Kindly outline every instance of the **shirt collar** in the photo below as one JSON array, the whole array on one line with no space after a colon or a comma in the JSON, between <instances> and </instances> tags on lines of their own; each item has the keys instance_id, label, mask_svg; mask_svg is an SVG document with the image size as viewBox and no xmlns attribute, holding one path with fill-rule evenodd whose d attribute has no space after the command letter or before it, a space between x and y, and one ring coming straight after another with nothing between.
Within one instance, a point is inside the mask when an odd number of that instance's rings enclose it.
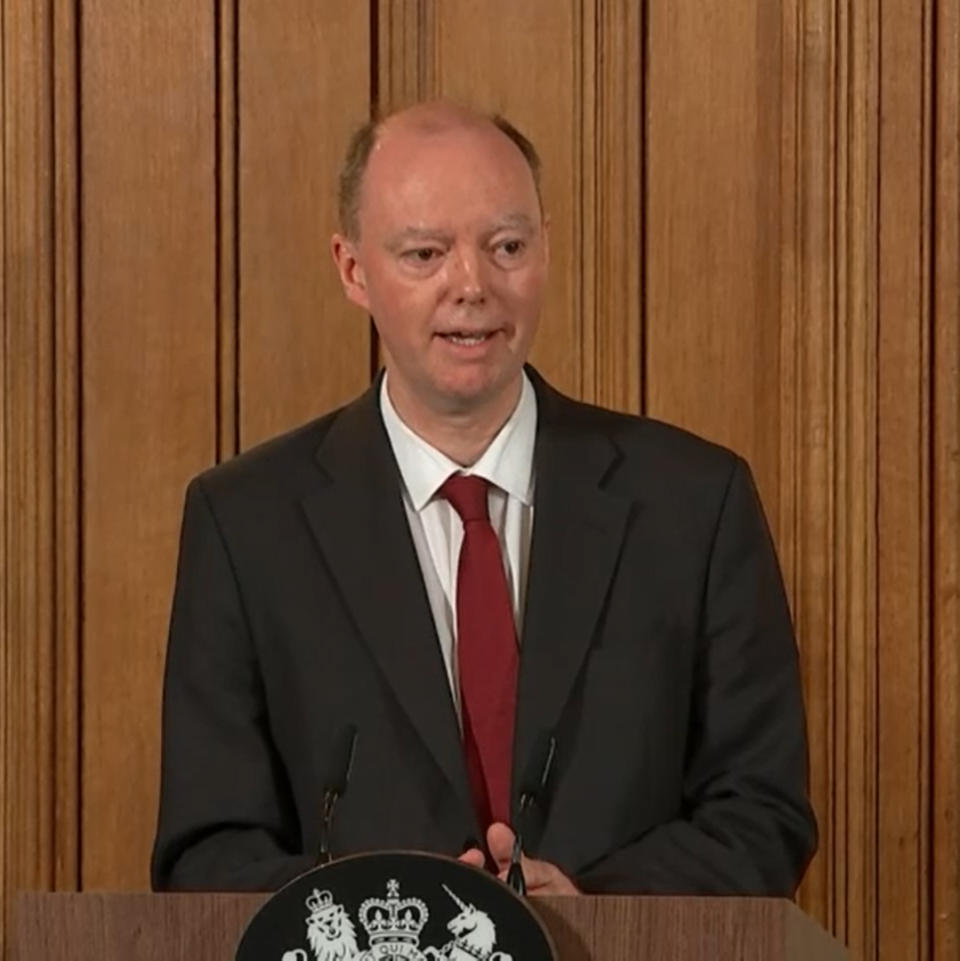
<instances>
[{"instance_id":1,"label":"shirt collar","mask_svg":"<svg viewBox=\"0 0 960 961\"><path fill-rule=\"evenodd\" d=\"M393 405L387 389L387 375L383 378L380 390L380 407L383 420L401 475L414 509L419 512L426 506L449 476L459 472L481 476L529 507L533 497L533 459L537 419L536 395L526 373L522 372L521 396L511 415L476 462L467 468L461 467L418 435L403 422Z\"/></svg>"}]
</instances>

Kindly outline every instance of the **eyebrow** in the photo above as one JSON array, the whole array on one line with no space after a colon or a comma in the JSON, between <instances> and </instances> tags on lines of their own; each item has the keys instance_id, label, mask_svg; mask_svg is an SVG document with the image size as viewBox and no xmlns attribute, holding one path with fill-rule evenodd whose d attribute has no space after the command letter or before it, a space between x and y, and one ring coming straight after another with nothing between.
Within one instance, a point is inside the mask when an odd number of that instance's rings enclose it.
<instances>
[{"instance_id":1,"label":"eyebrow","mask_svg":"<svg viewBox=\"0 0 960 961\"><path fill-rule=\"evenodd\" d=\"M507 215L498 221L493 229L492 233L505 228L520 228L533 230L535 226L533 219L526 214L522 213L512 213Z\"/></svg>"},{"instance_id":2,"label":"eyebrow","mask_svg":"<svg viewBox=\"0 0 960 961\"><path fill-rule=\"evenodd\" d=\"M399 246L409 241L440 240L446 240L450 234L437 228L422 228L410 226L399 231L388 239L387 244L390 248Z\"/></svg>"},{"instance_id":3,"label":"eyebrow","mask_svg":"<svg viewBox=\"0 0 960 961\"><path fill-rule=\"evenodd\" d=\"M410 241L428 241L433 240L448 241L450 236L448 232L438 228L408 226L402 229L388 239L387 248L394 249L401 246ZM503 229L523 229L532 231L535 226L533 219L526 214L517 212L508 214L494 222L490 229L484 232L489 237Z\"/></svg>"}]
</instances>

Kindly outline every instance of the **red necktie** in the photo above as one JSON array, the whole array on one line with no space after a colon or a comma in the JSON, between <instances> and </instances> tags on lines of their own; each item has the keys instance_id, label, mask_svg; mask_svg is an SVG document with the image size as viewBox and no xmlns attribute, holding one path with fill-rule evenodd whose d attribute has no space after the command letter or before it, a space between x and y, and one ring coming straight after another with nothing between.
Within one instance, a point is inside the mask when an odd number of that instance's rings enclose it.
<instances>
[{"instance_id":1,"label":"red necktie","mask_svg":"<svg viewBox=\"0 0 960 961\"><path fill-rule=\"evenodd\" d=\"M466 763L477 810L483 829L494 821L510 822L510 784L518 663L517 639L511 600L503 564L500 541L490 523L487 508L487 481L478 476L452 475L440 489L440 494L450 502L463 521L464 535L459 557L456 593L458 660Z\"/></svg>"}]
</instances>

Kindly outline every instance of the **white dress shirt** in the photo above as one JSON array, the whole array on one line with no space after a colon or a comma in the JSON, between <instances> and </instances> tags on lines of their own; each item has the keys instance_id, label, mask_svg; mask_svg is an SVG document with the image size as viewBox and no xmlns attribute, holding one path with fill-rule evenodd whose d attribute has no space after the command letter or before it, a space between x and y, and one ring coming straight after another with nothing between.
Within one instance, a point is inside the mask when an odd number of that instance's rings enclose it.
<instances>
[{"instance_id":1,"label":"white dress shirt","mask_svg":"<svg viewBox=\"0 0 960 961\"><path fill-rule=\"evenodd\" d=\"M536 395L527 377L523 372L521 394L513 413L474 464L464 469L411 430L399 417L390 399L386 375L380 389L381 413L402 479L402 496L458 716L461 712L456 651L456 578L463 533L463 524L451 504L437 493L448 477L459 472L483 477L489 482L488 507L491 523L500 540L508 586L510 590L518 639L521 635L532 527L534 482L533 458L537 419Z\"/></svg>"}]
</instances>

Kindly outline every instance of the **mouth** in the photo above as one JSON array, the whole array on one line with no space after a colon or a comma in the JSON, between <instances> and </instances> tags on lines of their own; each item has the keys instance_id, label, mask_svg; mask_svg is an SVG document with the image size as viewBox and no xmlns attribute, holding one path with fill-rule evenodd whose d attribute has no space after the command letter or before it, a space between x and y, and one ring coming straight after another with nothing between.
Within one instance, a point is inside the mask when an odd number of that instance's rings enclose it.
<instances>
[{"instance_id":1,"label":"mouth","mask_svg":"<svg viewBox=\"0 0 960 961\"><path fill-rule=\"evenodd\" d=\"M450 343L459 346L469 347L481 345L494 337L500 331L494 330L488 331L453 331L445 333L439 333L437 336Z\"/></svg>"}]
</instances>

